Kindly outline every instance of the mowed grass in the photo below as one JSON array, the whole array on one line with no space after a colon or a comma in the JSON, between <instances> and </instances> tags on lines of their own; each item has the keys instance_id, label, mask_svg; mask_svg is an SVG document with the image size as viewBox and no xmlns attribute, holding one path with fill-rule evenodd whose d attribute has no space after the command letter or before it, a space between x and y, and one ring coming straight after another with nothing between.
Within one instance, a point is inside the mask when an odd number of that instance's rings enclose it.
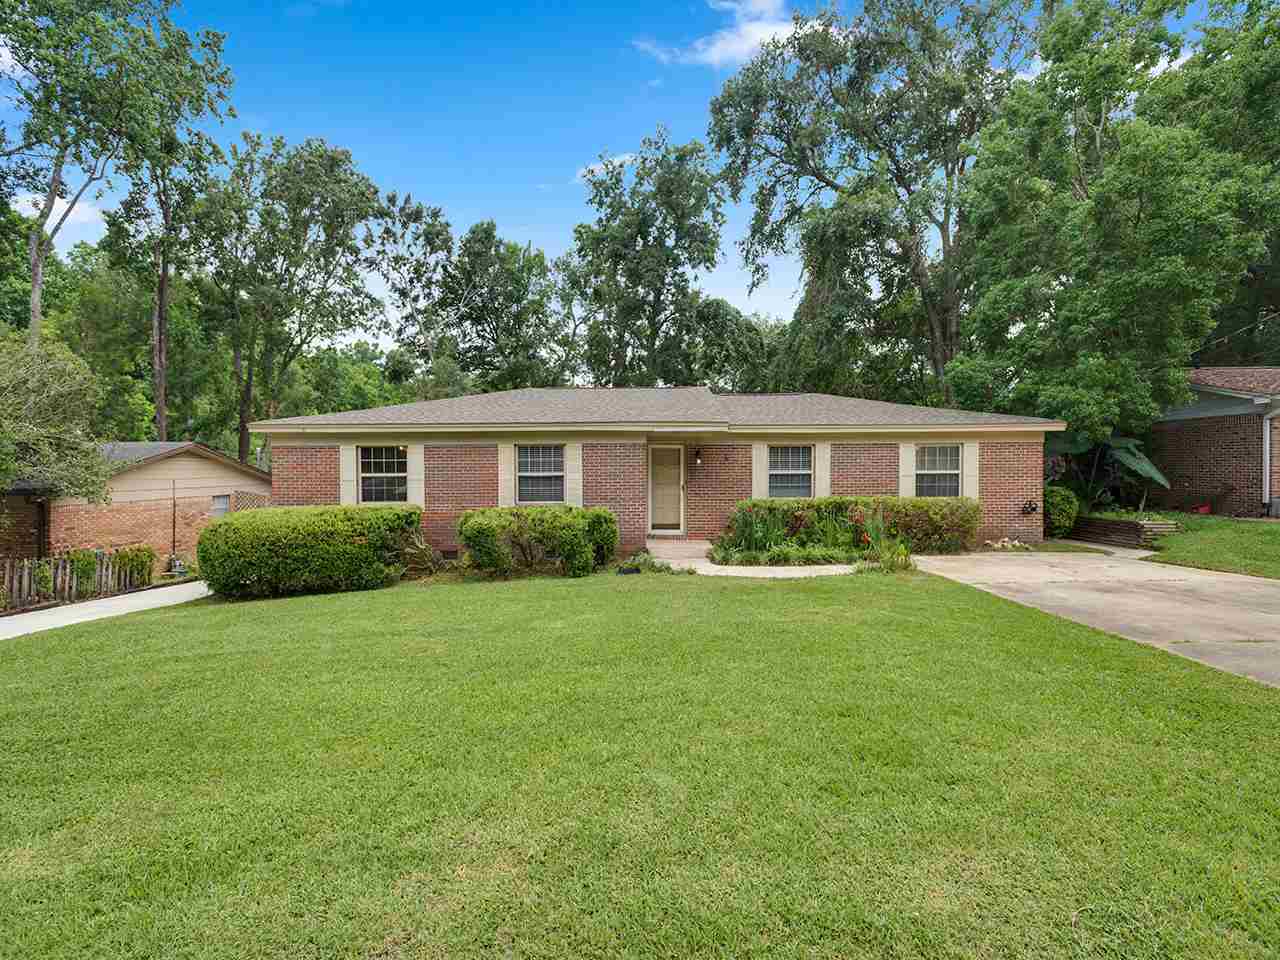
<instances>
[{"instance_id":1,"label":"mowed grass","mask_svg":"<svg viewBox=\"0 0 1280 960\"><path fill-rule=\"evenodd\" d=\"M0 951L11 957L415 958L420 957L1275 957L1280 941L1280 692L923 574L774 581L648 576L399 587L377 592L236 604L202 602L0 643Z\"/></svg>"},{"instance_id":2,"label":"mowed grass","mask_svg":"<svg viewBox=\"0 0 1280 960\"><path fill-rule=\"evenodd\" d=\"M1280 522L1244 520L1223 517L1176 513L1167 515L1182 526L1181 532L1160 539L1156 546L1158 553L1150 559L1162 563L1280 579Z\"/></svg>"}]
</instances>

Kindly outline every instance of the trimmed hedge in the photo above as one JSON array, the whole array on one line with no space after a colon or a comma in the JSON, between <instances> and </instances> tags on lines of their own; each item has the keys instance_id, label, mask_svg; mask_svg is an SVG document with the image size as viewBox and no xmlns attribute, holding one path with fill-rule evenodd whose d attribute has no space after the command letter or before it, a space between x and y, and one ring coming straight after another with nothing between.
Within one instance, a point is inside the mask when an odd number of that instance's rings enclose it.
<instances>
[{"instance_id":1,"label":"trimmed hedge","mask_svg":"<svg viewBox=\"0 0 1280 960\"><path fill-rule=\"evenodd\" d=\"M1063 486L1050 484L1044 488L1044 509L1045 531L1052 537L1059 538L1068 536L1075 525L1079 514L1080 506L1079 499L1073 491Z\"/></svg>"},{"instance_id":2,"label":"trimmed hedge","mask_svg":"<svg viewBox=\"0 0 1280 960\"><path fill-rule=\"evenodd\" d=\"M721 548L743 551L768 551L785 544L853 551L864 549L871 541L867 531L867 520L879 512L883 515L886 535L902 539L913 553L940 554L964 552L975 544L981 517L979 502L969 498L903 498L891 496L836 496L810 499L763 499L740 501L717 543Z\"/></svg>"},{"instance_id":3,"label":"trimmed hedge","mask_svg":"<svg viewBox=\"0 0 1280 960\"><path fill-rule=\"evenodd\" d=\"M233 513L211 523L202 532L196 549L200 572L214 593L231 598L269 597L296 594L370 589L384 586L398 578L403 547L414 530L419 529L421 510L418 506L342 506L266 508Z\"/></svg>"},{"instance_id":4,"label":"trimmed hedge","mask_svg":"<svg viewBox=\"0 0 1280 960\"><path fill-rule=\"evenodd\" d=\"M532 569L554 563L565 576L584 577L613 559L619 540L617 521L612 512L604 508L584 508L568 506L482 508L464 512L458 522L459 539L466 548L471 566L504 577L518 569Z\"/></svg>"}]
</instances>

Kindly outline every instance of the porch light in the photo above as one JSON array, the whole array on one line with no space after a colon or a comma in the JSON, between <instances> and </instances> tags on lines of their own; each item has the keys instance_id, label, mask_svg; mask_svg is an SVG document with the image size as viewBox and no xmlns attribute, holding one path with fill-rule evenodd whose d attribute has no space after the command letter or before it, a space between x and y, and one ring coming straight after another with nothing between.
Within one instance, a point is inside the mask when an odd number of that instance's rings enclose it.
<instances>
[{"instance_id":1,"label":"porch light","mask_svg":"<svg viewBox=\"0 0 1280 960\"><path fill-rule=\"evenodd\" d=\"M694 461L696 466L702 466L702 453L701 448L696 448L694 454Z\"/></svg>"}]
</instances>

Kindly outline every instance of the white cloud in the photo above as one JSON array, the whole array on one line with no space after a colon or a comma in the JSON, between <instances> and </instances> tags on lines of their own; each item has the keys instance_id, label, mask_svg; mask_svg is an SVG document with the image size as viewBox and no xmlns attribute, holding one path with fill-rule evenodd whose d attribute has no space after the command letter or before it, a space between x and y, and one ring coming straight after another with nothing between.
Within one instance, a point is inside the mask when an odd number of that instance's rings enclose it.
<instances>
[{"instance_id":1,"label":"white cloud","mask_svg":"<svg viewBox=\"0 0 1280 960\"><path fill-rule=\"evenodd\" d=\"M1173 60L1163 59L1154 67L1150 71L1150 76L1158 76L1169 70L1179 68L1183 65L1193 56L1196 51L1194 48L1189 48L1183 52L1180 56Z\"/></svg>"},{"instance_id":2,"label":"white cloud","mask_svg":"<svg viewBox=\"0 0 1280 960\"><path fill-rule=\"evenodd\" d=\"M632 42L634 47L663 63L689 63L719 67L735 65L745 62L767 41L787 36L793 31L793 25L783 0L706 0L712 9L731 14L734 21L732 25L700 38L683 47L664 46L650 39L638 39Z\"/></svg>"},{"instance_id":3,"label":"white cloud","mask_svg":"<svg viewBox=\"0 0 1280 960\"><path fill-rule=\"evenodd\" d=\"M99 225L102 223L102 210L87 200L81 199L70 212L63 227ZM24 215L33 216L42 208L44 198L31 193L18 194L13 201L13 207ZM67 200L59 198L54 200L54 207L47 226L51 228L59 221L67 207Z\"/></svg>"},{"instance_id":4,"label":"white cloud","mask_svg":"<svg viewBox=\"0 0 1280 960\"><path fill-rule=\"evenodd\" d=\"M588 175L593 175L604 171L606 164L615 164L630 165L637 159L637 155L633 153L624 153L614 156L608 157L596 163L582 167L576 173L574 179L575 183L584 181Z\"/></svg>"}]
</instances>

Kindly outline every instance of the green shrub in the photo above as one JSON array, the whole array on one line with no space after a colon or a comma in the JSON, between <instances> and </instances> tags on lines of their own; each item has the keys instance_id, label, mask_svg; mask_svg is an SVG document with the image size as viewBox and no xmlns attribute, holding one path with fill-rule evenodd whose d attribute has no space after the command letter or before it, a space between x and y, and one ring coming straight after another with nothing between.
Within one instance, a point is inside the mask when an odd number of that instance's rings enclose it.
<instances>
[{"instance_id":1,"label":"green shrub","mask_svg":"<svg viewBox=\"0 0 1280 960\"><path fill-rule=\"evenodd\" d=\"M116 552L113 559L116 568L124 573L134 587L149 586L152 582L157 555L154 549L146 544L124 548Z\"/></svg>"},{"instance_id":2,"label":"green shrub","mask_svg":"<svg viewBox=\"0 0 1280 960\"><path fill-rule=\"evenodd\" d=\"M697 572L690 568L676 568L666 561L656 558L647 551L639 551L628 558L619 565L622 569L638 570L642 573L673 574L694 574Z\"/></svg>"},{"instance_id":3,"label":"green shrub","mask_svg":"<svg viewBox=\"0 0 1280 960\"><path fill-rule=\"evenodd\" d=\"M420 507L398 506L295 507L268 508L232 513L207 525L200 537L197 550L199 567L211 590L225 597L244 598L379 588L399 578L404 545L420 523Z\"/></svg>"},{"instance_id":4,"label":"green shrub","mask_svg":"<svg viewBox=\"0 0 1280 960\"><path fill-rule=\"evenodd\" d=\"M708 555L711 562L720 565L743 566L796 566L850 564L858 562L862 557L862 552L833 547L815 546L803 546L793 543L784 543L763 551L741 550L719 544L713 546Z\"/></svg>"},{"instance_id":5,"label":"green shrub","mask_svg":"<svg viewBox=\"0 0 1280 960\"><path fill-rule=\"evenodd\" d=\"M42 597L52 597L54 587L52 567L48 560L41 560L35 564L32 570L32 582L35 592Z\"/></svg>"},{"instance_id":6,"label":"green shrub","mask_svg":"<svg viewBox=\"0 0 1280 960\"><path fill-rule=\"evenodd\" d=\"M96 576L98 556L96 551L89 549L78 549L70 551L68 555L72 571L75 578L75 594L77 600L92 596L96 591Z\"/></svg>"},{"instance_id":7,"label":"green shrub","mask_svg":"<svg viewBox=\"0 0 1280 960\"><path fill-rule=\"evenodd\" d=\"M1061 485L1047 485L1044 490L1044 521L1046 533L1052 537L1066 537L1074 527L1080 509L1079 499L1073 491Z\"/></svg>"},{"instance_id":8,"label":"green shrub","mask_svg":"<svg viewBox=\"0 0 1280 960\"><path fill-rule=\"evenodd\" d=\"M738 504L718 544L737 551L766 551L786 543L855 552L868 547L867 519L878 513L882 516L887 537L900 538L909 552L940 554L962 552L974 546L982 511L977 501L967 498L832 497L809 499L773 499L747 500Z\"/></svg>"},{"instance_id":9,"label":"green shrub","mask_svg":"<svg viewBox=\"0 0 1280 960\"><path fill-rule=\"evenodd\" d=\"M903 538L890 532L881 510L878 509L865 520L865 533L869 547L868 556L878 564L880 570L887 572L909 570L914 568L909 549Z\"/></svg>"},{"instance_id":10,"label":"green shrub","mask_svg":"<svg viewBox=\"0 0 1280 960\"><path fill-rule=\"evenodd\" d=\"M554 565L567 577L584 577L613 557L619 538L616 517L603 507L586 509L569 506L486 508L466 511L459 520L458 537L467 550L468 561L473 567L500 576L508 576L518 568L529 570Z\"/></svg>"}]
</instances>

